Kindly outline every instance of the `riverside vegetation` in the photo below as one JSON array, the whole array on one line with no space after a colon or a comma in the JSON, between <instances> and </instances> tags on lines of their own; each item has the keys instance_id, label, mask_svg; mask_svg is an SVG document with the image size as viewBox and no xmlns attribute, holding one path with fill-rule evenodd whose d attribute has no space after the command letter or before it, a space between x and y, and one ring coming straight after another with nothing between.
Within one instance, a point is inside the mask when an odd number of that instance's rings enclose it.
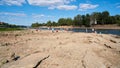
<instances>
[{"instance_id":1,"label":"riverside vegetation","mask_svg":"<svg viewBox=\"0 0 120 68\"><path fill-rule=\"evenodd\" d=\"M118 24L116 25L120 26L120 15L117 15L111 16L109 12L108 11L104 11L102 12L94 12L91 14L82 15L78 14L78 15L73 18L75 19L69 18L61 18L57 21L59 22L52 21L54 22L50 21L49 21L45 23L41 23L37 22L32 24L31 26L33 27L46 26L50 26L48 27L53 26L83 26L83 25L87 27L89 27L95 24L101 25L112 24Z\"/></svg>"}]
</instances>

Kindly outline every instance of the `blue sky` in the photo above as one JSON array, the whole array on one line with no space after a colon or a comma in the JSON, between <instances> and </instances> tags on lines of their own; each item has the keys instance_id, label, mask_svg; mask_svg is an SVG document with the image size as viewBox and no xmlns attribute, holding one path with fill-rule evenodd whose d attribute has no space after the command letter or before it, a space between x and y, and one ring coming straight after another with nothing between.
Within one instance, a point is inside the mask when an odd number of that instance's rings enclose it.
<instances>
[{"instance_id":1,"label":"blue sky","mask_svg":"<svg viewBox=\"0 0 120 68\"><path fill-rule=\"evenodd\" d=\"M43 23L49 21L47 20L56 21L60 18L65 18L70 17L72 18L78 14L82 14L81 15L88 13L91 14L92 12L96 12L109 11L111 16L112 15L120 14L120 0L0 0L0 21L3 21L11 24L24 25L31 25L31 23L38 22Z\"/></svg>"}]
</instances>

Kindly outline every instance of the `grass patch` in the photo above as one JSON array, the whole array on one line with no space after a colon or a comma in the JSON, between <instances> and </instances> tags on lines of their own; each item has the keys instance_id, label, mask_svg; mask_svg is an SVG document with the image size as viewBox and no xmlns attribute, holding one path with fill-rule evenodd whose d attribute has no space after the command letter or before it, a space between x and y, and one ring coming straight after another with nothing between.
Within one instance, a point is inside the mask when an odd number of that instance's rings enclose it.
<instances>
[{"instance_id":1,"label":"grass patch","mask_svg":"<svg viewBox=\"0 0 120 68\"><path fill-rule=\"evenodd\" d=\"M24 30L20 28L0 28L0 31L13 31L20 30Z\"/></svg>"}]
</instances>

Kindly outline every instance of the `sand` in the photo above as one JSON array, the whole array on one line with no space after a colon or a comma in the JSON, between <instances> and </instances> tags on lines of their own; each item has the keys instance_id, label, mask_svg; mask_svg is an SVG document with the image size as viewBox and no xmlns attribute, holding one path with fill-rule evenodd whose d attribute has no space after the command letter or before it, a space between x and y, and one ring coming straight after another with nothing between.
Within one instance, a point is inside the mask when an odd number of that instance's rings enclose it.
<instances>
[{"instance_id":1,"label":"sand","mask_svg":"<svg viewBox=\"0 0 120 68\"><path fill-rule=\"evenodd\" d=\"M47 30L43 31L27 30L22 30L24 31L1 32L0 35L0 64L1 68L42 68L120 68L120 38L119 36L103 34L87 33L79 33L63 31L60 31L53 33L52 32ZM15 60L11 60L13 59L12 55L19 57L15 62ZM7 62L8 61L10 62Z\"/></svg>"}]
</instances>

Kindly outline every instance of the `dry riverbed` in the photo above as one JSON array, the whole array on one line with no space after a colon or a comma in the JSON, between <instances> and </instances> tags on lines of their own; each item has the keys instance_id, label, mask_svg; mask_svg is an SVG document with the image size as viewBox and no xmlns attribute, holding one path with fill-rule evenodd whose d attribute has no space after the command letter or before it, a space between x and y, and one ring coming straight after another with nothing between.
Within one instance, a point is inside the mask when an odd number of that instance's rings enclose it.
<instances>
[{"instance_id":1,"label":"dry riverbed","mask_svg":"<svg viewBox=\"0 0 120 68\"><path fill-rule=\"evenodd\" d=\"M72 32L60 31L53 33L50 31L43 31L27 30L23 30L21 31L14 31L4 32L0 32L0 68L120 68L120 38L119 36L103 34L87 33L76 33Z\"/></svg>"}]
</instances>

